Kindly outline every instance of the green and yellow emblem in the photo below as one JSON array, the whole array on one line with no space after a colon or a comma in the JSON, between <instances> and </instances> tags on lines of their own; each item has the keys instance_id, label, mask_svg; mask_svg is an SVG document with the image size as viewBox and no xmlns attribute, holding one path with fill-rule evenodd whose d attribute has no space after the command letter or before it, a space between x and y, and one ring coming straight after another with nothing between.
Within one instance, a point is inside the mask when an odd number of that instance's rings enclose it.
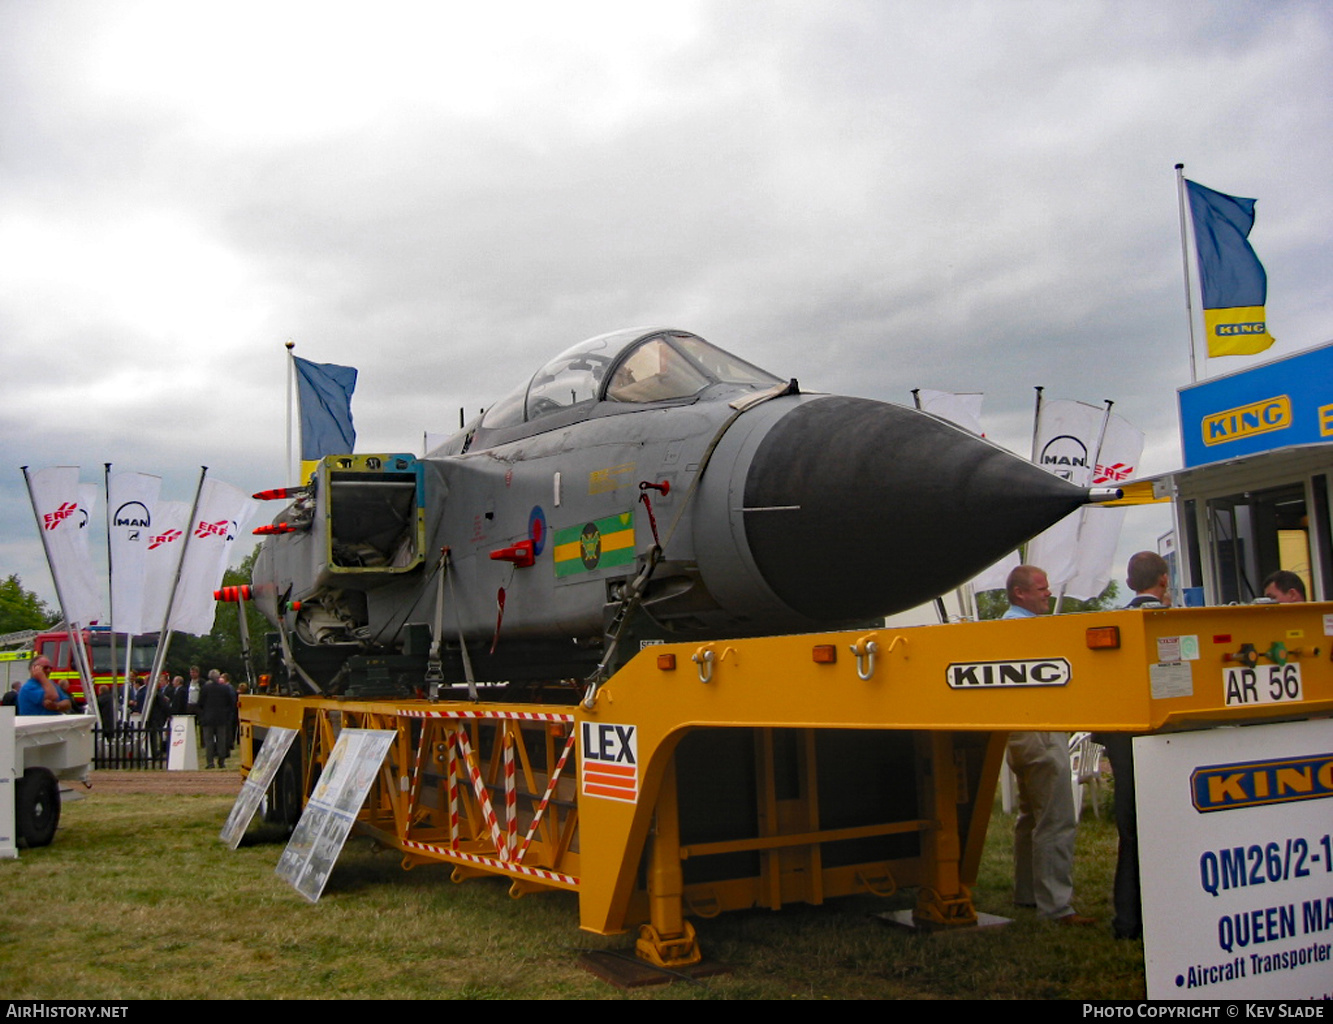
<instances>
[{"instance_id":1,"label":"green and yellow emblem","mask_svg":"<svg viewBox=\"0 0 1333 1024\"><path fill-rule=\"evenodd\" d=\"M554 561L556 577L560 578L600 569L633 563L635 555L635 538L633 510L608 517L558 530L554 533Z\"/></svg>"}]
</instances>

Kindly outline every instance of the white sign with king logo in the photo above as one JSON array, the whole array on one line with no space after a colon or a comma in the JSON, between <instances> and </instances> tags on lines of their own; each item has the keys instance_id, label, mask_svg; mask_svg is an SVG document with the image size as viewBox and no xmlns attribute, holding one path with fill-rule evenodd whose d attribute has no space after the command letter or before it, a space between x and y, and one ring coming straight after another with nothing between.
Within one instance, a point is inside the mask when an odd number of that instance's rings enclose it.
<instances>
[{"instance_id":1,"label":"white sign with king logo","mask_svg":"<svg viewBox=\"0 0 1333 1024\"><path fill-rule=\"evenodd\" d=\"M1184 1000L1333 998L1333 720L1227 728L1135 738L1134 747L1147 989L1149 999Z\"/></svg>"}]
</instances>

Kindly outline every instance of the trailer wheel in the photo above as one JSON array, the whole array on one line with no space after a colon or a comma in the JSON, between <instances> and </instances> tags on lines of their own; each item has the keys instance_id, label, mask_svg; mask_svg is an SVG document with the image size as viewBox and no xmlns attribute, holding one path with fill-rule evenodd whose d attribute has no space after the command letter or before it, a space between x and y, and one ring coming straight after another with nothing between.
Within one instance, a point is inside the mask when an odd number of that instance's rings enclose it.
<instances>
[{"instance_id":1,"label":"trailer wheel","mask_svg":"<svg viewBox=\"0 0 1333 1024\"><path fill-rule=\"evenodd\" d=\"M31 848L42 847L50 844L54 838L60 815L59 787L56 778L49 770L42 768L28 768L21 779L16 780L15 793L15 813L17 836Z\"/></svg>"},{"instance_id":2,"label":"trailer wheel","mask_svg":"<svg viewBox=\"0 0 1333 1024\"><path fill-rule=\"evenodd\" d=\"M300 786L300 767L289 755L280 766L268 793L267 821L283 825L289 830L293 829L299 820L302 809Z\"/></svg>"}]
</instances>

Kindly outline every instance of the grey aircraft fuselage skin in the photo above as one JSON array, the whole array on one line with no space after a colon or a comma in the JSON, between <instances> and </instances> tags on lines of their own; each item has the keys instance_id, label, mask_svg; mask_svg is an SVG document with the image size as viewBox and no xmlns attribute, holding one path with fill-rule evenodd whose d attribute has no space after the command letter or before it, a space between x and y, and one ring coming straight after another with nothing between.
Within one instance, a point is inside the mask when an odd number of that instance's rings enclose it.
<instances>
[{"instance_id":1,"label":"grey aircraft fuselage skin","mask_svg":"<svg viewBox=\"0 0 1333 1024\"><path fill-rule=\"evenodd\" d=\"M413 653L437 636L446 681L574 678L597 664L616 614L635 595L623 634L634 641L715 639L858 627L944 593L1088 501L1091 494L950 423L914 409L857 398L810 394L681 330L636 328L596 337L566 351L423 459L408 455L327 457L304 492L273 521L290 532L266 539L252 574L255 600L322 684L350 657Z\"/></svg>"}]
</instances>

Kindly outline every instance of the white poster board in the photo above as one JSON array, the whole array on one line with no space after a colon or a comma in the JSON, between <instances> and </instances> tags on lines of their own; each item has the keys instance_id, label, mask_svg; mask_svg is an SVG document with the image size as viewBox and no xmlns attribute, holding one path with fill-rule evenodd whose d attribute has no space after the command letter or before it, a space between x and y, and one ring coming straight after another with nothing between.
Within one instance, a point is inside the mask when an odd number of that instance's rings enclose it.
<instances>
[{"instance_id":1,"label":"white poster board","mask_svg":"<svg viewBox=\"0 0 1333 1024\"><path fill-rule=\"evenodd\" d=\"M1239 727L1135 738L1135 752L1147 991L1149 999L1182 1000L1333 998L1333 720Z\"/></svg>"},{"instance_id":2,"label":"white poster board","mask_svg":"<svg viewBox=\"0 0 1333 1024\"><path fill-rule=\"evenodd\" d=\"M274 726L265 734L261 747L220 835L220 840L235 850L276 774L297 734L297 730Z\"/></svg>"},{"instance_id":3,"label":"white poster board","mask_svg":"<svg viewBox=\"0 0 1333 1024\"><path fill-rule=\"evenodd\" d=\"M340 734L299 822L276 868L276 873L312 902L318 901L340 851L396 734L386 730L343 729Z\"/></svg>"}]
</instances>

